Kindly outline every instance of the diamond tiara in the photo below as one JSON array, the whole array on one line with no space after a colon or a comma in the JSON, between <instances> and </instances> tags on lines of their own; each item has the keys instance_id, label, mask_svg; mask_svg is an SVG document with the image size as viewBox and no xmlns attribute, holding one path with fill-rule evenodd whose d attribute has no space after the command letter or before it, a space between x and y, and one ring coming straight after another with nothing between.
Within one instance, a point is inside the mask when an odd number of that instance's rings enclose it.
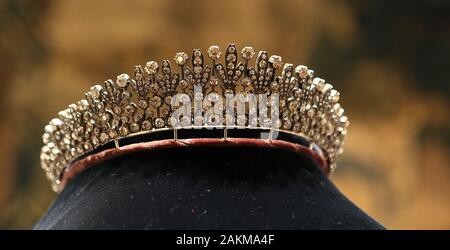
<instances>
[{"instance_id":1,"label":"diamond tiara","mask_svg":"<svg viewBox=\"0 0 450 250\"><path fill-rule=\"evenodd\" d=\"M58 117L51 120L45 127L43 138L44 145L41 151L41 165L52 184L52 188L57 192L62 189L61 182L65 170L74 162L103 145L113 142L118 149L120 140L136 135L173 130L173 139L177 140L177 131L181 129L215 128L224 130L224 140L229 129L270 129L267 139L274 140L274 131L288 133L305 139L326 158L332 172L336 167L336 161L343 152L343 144L349 122L344 110L339 103L340 93L322 79L314 77L314 71L305 66L283 63L282 58L276 55L269 56L266 51L260 51L253 66L248 62L256 55L253 47L244 47L240 52L241 61L238 60L239 54L235 44L229 44L225 52L224 64L219 62L222 52L219 46L210 46L207 53L211 61L210 65L205 64L203 53L198 49L193 50L190 66L188 54L181 52L176 54L174 60L180 71L175 73L169 60L162 61L161 65L154 61L147 62L144 67L139 65L134 67L134 77L121 73L115 81L108 80L102 85L95 85L85 94L85 98L58 113Z\"/></svg>"}]
</instances>

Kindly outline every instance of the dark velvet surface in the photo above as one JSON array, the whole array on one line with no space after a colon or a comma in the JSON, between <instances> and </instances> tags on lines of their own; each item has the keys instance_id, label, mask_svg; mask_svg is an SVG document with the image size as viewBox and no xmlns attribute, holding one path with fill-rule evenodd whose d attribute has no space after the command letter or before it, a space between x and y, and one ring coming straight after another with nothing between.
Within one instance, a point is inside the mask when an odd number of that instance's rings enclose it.
<instances>
[{"instance_id":1,"label":"dark velvet surface","mask_svg":"<svg viewBox=\"0 0 450 250\"><path fill-rule=\"evenodd\" d=\"M237 147L198 147L179 149L168 149L136 153L111 160L89 169L74 178L57 197L46 213L36 225L34 229L382 229L383 227L358 208L341 193L307 155L301 155L277 149L266 149Z\"/></svg>"}]
</instances>

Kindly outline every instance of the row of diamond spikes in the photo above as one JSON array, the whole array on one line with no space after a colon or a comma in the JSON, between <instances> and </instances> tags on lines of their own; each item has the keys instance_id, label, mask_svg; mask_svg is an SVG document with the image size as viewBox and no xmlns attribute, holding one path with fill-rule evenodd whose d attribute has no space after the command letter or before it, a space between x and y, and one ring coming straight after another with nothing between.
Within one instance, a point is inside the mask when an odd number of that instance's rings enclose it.
<instances>
[{"instance_id":1,"label":"row of diamond spikes","mask_svg":"<svg viewBox=\"0 0 450 250\"><path fill-rule=\"evenodd\" d=\"M62 127L78 130L74 126L83 124L86 120L84 115L89 114L89 110L92 105L102 105L101 101L95 100L92 104L83 99L76 105L72 105L67 109L60 113L60 118L54 118L46 128L46 132L43 139L45 144L42 151L41 159L43 163L43 168L47 171L47 175L57 187L60 174L67 163L86 152L91 150L101 143L94 140L100 140L102 144L113 138L117 138L117 134L108 136L102 133L100 137L92 137L94 141L87 137L85 142L80 148L80 145L74 145L74 141L78 142L82 141L77 135L68 131L61 131ZM334 159L336 155L342 153L342 140L345 135L348 124L348 119L343 114L343 110L337 102L339 99L339 93L332 89L331 85L326 83L322 79L316 78L312 81L312 72L304 66L298 66L295 71L299 77L306 79L309 84L311 93L315 89L317 93L327 93L332 105L331 112L333 119L337 119L340 126L338 126L338 137L334 142L335 145L331 148L333 152L327 151ZM296 105L292 104L296 102L291 100L287 106L291 113L294 114L294 120L303 122L303 126L299 127L299 122L292 126L290 119L284 119L283 129L301 132L309 136L319 144L322 148L326 149L330 148L330 145L325 145L325 141L320 142L320 133L314 133L314 129L308 129L308 127L324 127L327 121L323 118L324 114L317 107L313 108L313 104L302 105L300 109L301 115L297 115ZM120 74L115 82L118 87L125 87L130 80L127 74ZM156 62L151 61L146 64L145 70L149 74L156 74L158 66ZM188 56L182 52L175 55L175 62L180 65L185 65ZM208 53L211 58L218 59L220 56L220 49L216 46L211 46ZM98 130L96 134L95 122L87 122L82 130L98 135ZM241 53L244 59L250 59L254 54L252 47L245 47ZM272 56L269 60L276 68L282 68L281 58L277 56ZM163 120L156 118L155 123L161 124L157 127L164 127ZM325 133L322 128L322 134L326 133L329 138L332 134L328 128ZM91 90L90 95L98 99L96 92ZM323 117L317 122L314 118L316 114L320 114L316 117ZM125 136L128 132L123 130L120 136ZM284 112L283 117L288 117L289 112ZM138 132L139 128L131 129L134 132ZM297 98L305 97L305 93ZM321 126L314 126L319 123ZM125 129L122 125L121 129ZM115 128L118 126L111 126ZM63 126L69 124L69 126Z\"/></svg>"}]
</instances>

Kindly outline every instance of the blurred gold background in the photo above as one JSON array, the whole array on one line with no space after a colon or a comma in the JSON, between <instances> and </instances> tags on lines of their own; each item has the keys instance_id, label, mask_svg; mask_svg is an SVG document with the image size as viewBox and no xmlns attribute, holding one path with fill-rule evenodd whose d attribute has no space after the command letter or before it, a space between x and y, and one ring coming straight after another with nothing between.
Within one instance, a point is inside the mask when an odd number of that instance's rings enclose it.
<instances>
[{"instance_id":1,"label":"blurred gold background","mask_svg":"<svg viewBox=\"0 0 450 250\"><path fill-rule=\"evenodd\" d=\"M284 61L307 65L316 70L316 75L328 79L341 91L342 101L351 122L344 156L339 163L340 167L332 178L340 190L359 206L384 225L393 229L450 229L450 122L449 111L450 83L448 79L450 56L450 5L448 1L391 1L387 0L357 1L260 1L256 0L220 1L189 1L183 0L157 1L66 0L62 1L0 0L0 228L30 228L44 212L55 196L39 167L39 153L44 125L60 110L80 98L90 86L124 72L131 73L133 65L172 57L176 52L183 50L188 52L195 48L207 49L212 43L225 47L229 42L235 42L239 47L250 46L284 56Z\"/></svg>"}]
</instances>

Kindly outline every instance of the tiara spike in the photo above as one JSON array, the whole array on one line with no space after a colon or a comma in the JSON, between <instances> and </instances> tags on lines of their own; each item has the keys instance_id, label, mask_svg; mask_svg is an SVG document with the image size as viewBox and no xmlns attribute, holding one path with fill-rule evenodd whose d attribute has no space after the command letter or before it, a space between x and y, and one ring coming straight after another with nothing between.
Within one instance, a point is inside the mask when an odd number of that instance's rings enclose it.
<instances>
[{"instance_id":1,"label":"tiara spike","mask_svg":"<svg viewBox=\"0 0 450 250\"><path fill-rule=\"evenodd\" d=\"M215 69L222 84L227 93L234 93L233 89L234 89L238 80L242 75L244 70L244 66L240 61L238 64L238 57L236 45L232 43L230 43L227 48L225 54L225 65L223 65L219 62L214 65Z\"/></svg>"}]
</instances>

